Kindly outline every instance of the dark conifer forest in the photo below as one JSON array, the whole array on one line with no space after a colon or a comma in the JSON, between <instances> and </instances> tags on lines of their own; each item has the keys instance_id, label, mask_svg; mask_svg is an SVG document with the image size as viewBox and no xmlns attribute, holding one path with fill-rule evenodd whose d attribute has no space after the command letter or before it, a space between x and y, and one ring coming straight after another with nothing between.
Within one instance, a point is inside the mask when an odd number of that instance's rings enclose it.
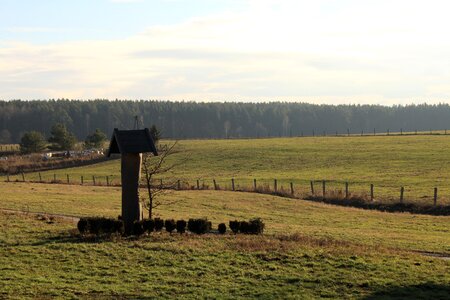
<instances>
[{"instance_id":1,"label":"dark conifer forest","mask_svg":"<svg viewBox=\"0 0 450 300\"><path fill-rule=\"evenodd\" d=\"M189 138L232 138L325 135L355 133L391 132L424 131L450 129L450 108L449 104L394 106L390 107L377 105L318 105L303 103L282 103L278 102L260 103L242 103L238 102L216 103L177 102L163 101L121 101L95 100L89 101L67 100L27 101L13 100L15 101L0 101L0 143L17 143L25 132L33 130L42 132L48 138L52 124L63 123L79 140L83 140L98 128L109 135L114 128L133 129L137 115L140 127L150 127L153 123L160 129L164 138L184 139Z\"/></svg>"}]
</instances>

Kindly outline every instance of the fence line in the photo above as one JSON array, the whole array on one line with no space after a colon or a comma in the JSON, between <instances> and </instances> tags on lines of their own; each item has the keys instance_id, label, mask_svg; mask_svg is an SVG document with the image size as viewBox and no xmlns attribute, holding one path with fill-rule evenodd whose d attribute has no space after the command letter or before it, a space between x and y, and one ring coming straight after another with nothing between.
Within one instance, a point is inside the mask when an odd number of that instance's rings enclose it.
<instances>
[{"instance_id":1,"label":"fence line","mask_svg":"<svg viewBox=\"0 0 450 300\"><path fill-rule=\"evenodd\" d=\"M370 197L365 197L364 192L360 192L350 193L350 185L348 181L328 180L309 180L310 186L309 192L306 184L299 187L292 181L288 181L288 187L281 186L277 179L274 179L272 187L269 183L257 185L257 178L242 180L250 182L248 185L238 185L239 181L234 178L229 179L229 184L220 185L215 178L210 181L213 183L212 189L216 190L253 192L265 194L270 194L294 198L303 198L307 197L316 199L339 199L346 200L359 198L371 202L379 202L390 198L379 194L376 197L375 185L371 184L367 186ZM79 176L80 181L75 180L73 175L67 174L64 176L53 173L52 180L45 180L40 171L37 175L40 180L32 180L23 173L16 180L12 180L9 174L6 175L6 182L22 182L45 183L101 186L121 186L120 179L115 181L113 175L100 176L96 175L92 175L92 182L85 181L90 176ZM198 178L192 186L188 181L178 180L171 184L163 185L163 179L154 179L155 185L159 184L160 187L179 190L210 190L209 186L203 178L201 185ZM396 203L405 204L405 188L401 185ZM340 189L327 189L329 183L335 183L343 184L344 192ZM438 188L434 187L432 199L435 208L438 204ZM321 183L322 191L318 196L316 193L315 184ZM359 188L362 183L358 183ZM142 188L146 185L141 184Z\"/></svg>"}]
</instances>

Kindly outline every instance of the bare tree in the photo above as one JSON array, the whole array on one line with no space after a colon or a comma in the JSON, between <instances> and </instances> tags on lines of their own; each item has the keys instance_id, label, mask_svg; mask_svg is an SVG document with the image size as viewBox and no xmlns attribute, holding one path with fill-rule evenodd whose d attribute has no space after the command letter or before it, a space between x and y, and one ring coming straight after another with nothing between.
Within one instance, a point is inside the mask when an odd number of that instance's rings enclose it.
<instances>
[{"instance_id":1,"label":"bare tree","mask_svg":"<svg viewBox=\"0 0 450 300\"><path fill-rule=\"evenodd\" d=\"M141 199L144 209L148 210L149 214L148 215L151 220L153 212L157 207L164 205L169 205L174 204L179 201L163 202L159 200L162 195L175 187L175 181L165 180L165 183L161 178L158 182L156 178L168 173L178 166L184 163L187 158L182 158L170 164L167 163L167 158L176 153L175 148L177 144L177 141L170 145L166 145L159 151L159 155L155 156L144 154L142 168L147 191L147 195Z\"/></svg>"}]
</instances>

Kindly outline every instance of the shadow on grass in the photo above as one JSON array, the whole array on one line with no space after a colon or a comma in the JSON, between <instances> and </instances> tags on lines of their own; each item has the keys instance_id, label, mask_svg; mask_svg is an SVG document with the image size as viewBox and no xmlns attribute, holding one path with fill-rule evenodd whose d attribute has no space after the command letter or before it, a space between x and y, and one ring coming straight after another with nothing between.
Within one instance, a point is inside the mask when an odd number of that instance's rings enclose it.
<instances>
[{"instance_id":1,"label":"shadow on grass","mask_svg":"<svg viewBox=\"0 0 450 300\"><path fill-rule=\"evenodd\" d=\"M77 244L83 244L81 243L92 244L106 242L110 242L122 240L133 240L138 239L133 236L125 237L118 235L88 235L84 236L77 233L69 232L63 232L58 235L53 236L44 238L38 241L34 242L29 245L34 246L39 246L51 244L70 244L68 243Z\"/></svg>"},{"instance_id":2,"label":"shadow on grass","mask_svg":"<svg viewBox=\"0 0 450 300\"><path fill-rule=\"evenodd\" d=\"M391 287L387 289L377 291L363 299L369 300L388 299L431 299L435 300L440 299L450 299L450 282L448 285L431 283L426 283L422 284L409 286L403 286Z\"/></svg>"}]
</instances>

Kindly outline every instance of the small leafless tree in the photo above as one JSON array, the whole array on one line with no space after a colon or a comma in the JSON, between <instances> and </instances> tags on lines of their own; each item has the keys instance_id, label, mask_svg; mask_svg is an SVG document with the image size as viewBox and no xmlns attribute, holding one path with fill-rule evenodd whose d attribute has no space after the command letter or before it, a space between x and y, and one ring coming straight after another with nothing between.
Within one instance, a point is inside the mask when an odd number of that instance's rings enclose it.
<instances>
[{"instance_id":1,"label":"small leafless tree","mask_svg":"<svg viewBox=\"0 0 450 300\"><path fill-rule=\"evenodd\" d=\"M175 168L185 162L187 158L183 158L179 159L175 162L167 163L167 158L176 153L175 149L177 145L177 141L170 145L164 145L159 151L159 156L153 156L149 154L144 154L143 159L142 169L147 191L147 195L141 198L144 209L148 210L148 217L151 219L153 215L153 211L158 207L164 205L171 205L179 201L167 201L163 202L160 200L161 196L175 187L175 181L171 181L166 179L163 181L161 178L162 175L169 173ZM157 179L159 177L159 182Z\"/></svg>"}]
</instances>

